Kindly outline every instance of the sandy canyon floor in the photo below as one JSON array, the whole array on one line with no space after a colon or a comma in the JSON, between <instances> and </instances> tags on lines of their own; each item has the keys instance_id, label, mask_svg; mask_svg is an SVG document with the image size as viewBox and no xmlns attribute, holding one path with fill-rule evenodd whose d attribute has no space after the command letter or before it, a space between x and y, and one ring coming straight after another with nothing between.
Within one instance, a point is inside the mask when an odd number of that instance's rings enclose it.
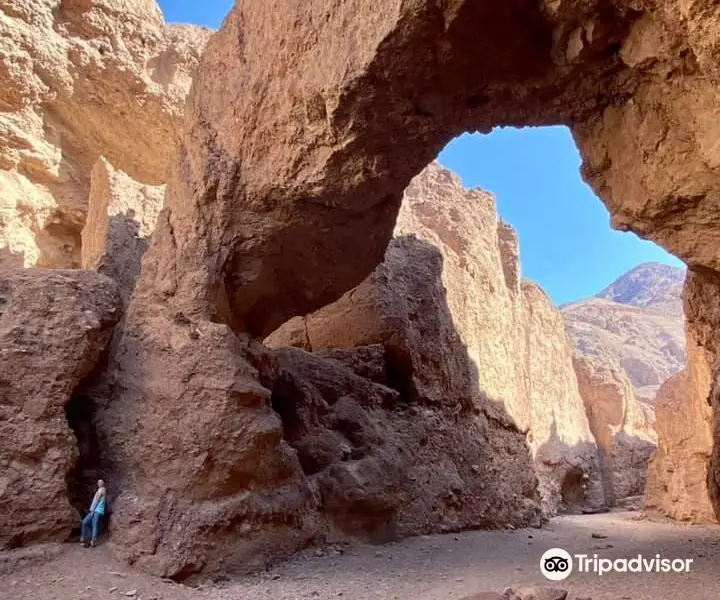
<instances>
[{"instance_id":1,"label":"sandy canyon floor","mask_svg":"<svg viewBox=\"0 0 720 600\"><path fill-rule=\"evenodd\" d=\"M563 587L573 594L599 600L714 600L720 596L720 526L693 526L651 519L638 512L560 517L552 520L546 528L424 536L382 546L356 545L304 553L259 575L201 583L191 586L167 582L135 572L114 559L107 545L93 550L69 544L44 548L51 558L42 562L13 553L0 553L0 598L18 600L258 600L343 599L356 600L455 600L482 591L501 591L507 586L532 585ZM609 559L643 557L693 558L689 573L612 573L601 576L576 572L558 584L547 581L538 570L542 552L553 547L563 548L572 554L583 553ZM593 538L592 533L608 536L602 539Z\"/></svg>"}]
</instances>

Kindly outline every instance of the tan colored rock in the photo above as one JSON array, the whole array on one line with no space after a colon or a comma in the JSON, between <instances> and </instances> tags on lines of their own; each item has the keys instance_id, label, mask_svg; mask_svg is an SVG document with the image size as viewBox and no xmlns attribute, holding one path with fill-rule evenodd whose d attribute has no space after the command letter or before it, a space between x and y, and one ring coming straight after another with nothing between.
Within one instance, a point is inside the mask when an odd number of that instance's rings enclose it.
<instances>
[{"instance_id":1,"label":"tan colored rock","mask_svg":"<svg viewBox=\"0 0 720 600\"><path fill-rule=\"evenodd\" d=\"M685 284L684 295L688 357L688 367L666 382L659 392L656 405L656 425L658 436L658 450L649 469L645 503L648 508L655 509L675 519L697 522L714 522L716 518L712 503L713 465L710 461L713 450L713 407L710 403L715 385L713 379L718 363L718 345L717 334L720 316L714 308L720 286L717 277L709 273L690 271Z\"/></svg>"},{"instance_id":2,"label":"tan colored rock","mask_svg":"<svg viewBox=\"0 0 720 600\"><path fill-rule=\"evenodd\" d=\"M152 186L140 185L124 173L114 170L106 160L101 158L94 167L92 174L87 219L82 232L82 268L95 270L116 280L125 301L129 299L140 271L141 258L147 249L164 197L164 186Z\"/></svg>"},{"instance_id":3,"label":"tan colored rock","mask_svg":"<svg viewBox=\"0 0 720 600\"><path fill-rule=\"evenodd\" d=\"M574 362L579 388L591 429L599 447L603 488L606 502L613 507L618 499L642 495L645 489L649 461L656 448L657 440L654 428L654 412L651 407L637 402L632 385L623 372L599 365L591 359L576 357Z\"/></svg>"},{"instance_id":4,"label":"tan colored rock","mask_svg":"<svg viewBox=\"0 0 720 600\"><path fill-rule=\"evenodd\" d=\"M309 3L300 13L292 1L273 6L273 20L265 8L242 0L210 43L190 103L192 117L169 196L171 236L158 243L157 260L171 269L148 268L148 291L171 297L175 310L201 315L219 310L227 321L263 337L293 316L327 304L361 281L381 259L405 186L453 136L467 129L489 131L492 126L564 123L572 127L585 159L584 173L610 207L618 226L631 228L661 243L692 263L714 264L706 249L715 247L710 227L700 237L678 232L683 219L714 221L713 118L714 84L706 77L717 76L708 46L696 29L708 32L707 15L696 5L686 19L674 0L658 8L653 0L615 2L609 9L596 0L577 5L552 1L524 11L513 3L494 3L481 10L467 0L453 0L437 12L421 4L392 2L381 15L367 7L353 9L351 19L343 10ZM580 25L588 28L581 48L566 52ZM470 59L502 47L508 50L488 61ZM266 40L281 37L287 41L254 55ZM170 263L175 240L185 248L182 258ZM221 237L232 230L234 242L217 253ZM692 147L678 163L672 147ZM323 35L316 38L317 23L324 20ZM217 82L230 80L238 85L221 88ZM215 298L212 291L221 288L226 298ZM237 53L238 38L243 40L243 53ZM353 32L362 30L362 40L355 40ZM507 47L508 39L524 42Z\"/></svg>"},{"instance_id":5,"label":"tan colored rock","mask_svg":"<svg viewBox=\"0 0 720 600\"><path fill-rule=\"evenodd\" d=\"M657 444L655 428L655 399L661 384L684 368L686 360L681 293L685 272L681 269L657 263L646 263L631 270L593 298L565 305L562 309L567 331L574 345L576 354L575 367L591 428L600 448L605 494L610 504L629 496L642 495L646 484L648 464Z\"/></svg>"},{"instance_id":6,"label":"tan colored rock","mask_svg":"<svg viewBox=\"0 0 720 600\"><path fill-rule=\"evenodd\" d=\"M582 486L600 484L582 478L596 477L595 449L572 367L572 349L565 333L562 317L544 292L536 285L520 279L519 247L513 229L498 221L493 197L480 190L464 190L457 177L433 162L408 185L396 228L397 239L386 254L385 261L366 281L343 296L339 301L303 318L295 318L265 339L272 348L295 344L310 350L348 348L381 342L396 362L412 372L412 387L421 396L439 399L453 396L443 382L468 378L468 389L478 388L472 395L477 403L478 392L499 404L522 431L529 431L528 438L536 463L545 514L553 515L561 503L585 504L587 495ZM442 281L447 294L448 317L474 367L460 371L447 363L457 349L437 344L436 337L425 330L438 309L438 299L426 298L421 310L409 310L411 300L423 292L406 288L407 280L417 276L407 258L400 255L402 235L412 235L438 249L443 256Z\"/></svg>"},{"instance_id":7,"label":"tan colored rock","mask_svg":"<svg viewBox=\"0 0 720 600\"><path fill-rule=\"evenodd\" d=\"M3 82L0 101L0 246L22 256L25 266L80 267L80 232L85 221L92 169L100 155L138 181L152 185L164 184L170 157L174 154L190 80L210 31L192 26L166 26L154 0L127 0L120 6L110 0L71 1L43 0L0 0L0 74Z\"/></svg>"},{"instance_id":8,"label":"tan colored rock","mask_svg":"<svg viewBox=\"0 0 720 600\"><path fill-rule=\"evenodd\" d=\"M0 548L7 549L42 540L65 540L80 518L69 504L66 479L70 474L78 455L76 441L65 415L65 408L79 382L92 371L108 341L113 327L120 317L120 302L116 284L108 278L93 273L20 269L0 272Z\"/></svg>"},{"instance_id":9,"label":"tan colored rock","mask_svg":"<svg viewBox=\"0 0 720 600\"><path fill-rule=\"evenodd\" d=\"M283 477L266 465L278 465L282 444L275 437L242 479L233 477L236 456L212 441L232 434L224 420L240 412L238 441L247 465L262 436L244 423L266 422L269 413L261 392L249 394L258 401L239 410L226 378L246 353L237 332L262 339L291 317L316 311L363 281L383 258L405 187L453 136L467 130L490 131L493 126L563 124L571 126L583 157L583 174L608 206L615 224L658 242L695 267L720 268L717 249L720 237L717 129L718 38L720 16L713 1L639 0L525 3L452 0L439 5L391 0L379 12L375 3L335 4L281 0L272 4L241 0L209 43L190 96L185 132L155 233L125 321L110 358L114 388L108 424L130 414L116 432L107 426L108 450L123 466L127 488L143 510L121 520L144 534L143 565L157 572L183 572L204 567L193 559L204 536L179 534L183 524L219 504L219 482L232 481L224 507L253 488L272 497ZM172 465L157 484L147 473L164 457L187 448L193 459ZM192 392L180 388L200 373L206 384ZM200 403L208 408L208 419L185 418ZM238 379L249 388L257 375L243 366ZM279 512L296 516L300 501ZM295 544L275 547L276 557ZM193 496L194 504L172 503Z\"/></svg>"},{"instance_id":10,"label":"tan colored rock","mask_svg":"<svg viewBox=\"0 0 720 600\"><path fill-rule=\"evenodd\" d=\"M684 272L680 269L654 263L648 263L631 270L595 297L565 305L562 309L567 329L578 356L588 358L605 370L623 373L631 382L638 400L653 405L660 385L683 368L686 362L683 313L680 296Z\"/></svg>"}]
</instances>

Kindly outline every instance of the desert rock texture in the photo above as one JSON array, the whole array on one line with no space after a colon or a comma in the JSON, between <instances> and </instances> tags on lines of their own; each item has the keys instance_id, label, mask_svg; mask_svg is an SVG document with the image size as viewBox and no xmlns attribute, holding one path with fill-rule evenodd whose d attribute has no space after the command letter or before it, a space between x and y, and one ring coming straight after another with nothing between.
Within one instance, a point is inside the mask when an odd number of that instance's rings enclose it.
<instances>
[{"instance_id":1,"label":"desert rock texture","mask_svg":"<svg viewBox=\"0 0 720 600\"><path fill-rule=\"evenodd\" d=\"M685 274L683 269L657 263L648 263L639 266L624 275L593 298L563 306L562 310L568 332L579 355L590 359L596 364L621 373L628 378L638 399L647 404L653 404L660 386L670 377L684 368L686 362L682 291Z\"/></svg>"},{"instance_id":2,"label":"desert rock texture","mask_svg":"<svg viewBox=\"0 0 720 600\"><path fill-rule=\"evenodd\" d=\"M562 311L568 333L575 348L575 370L592 431L597 441L603 466L605 496L610 505L618 498L640 495L644 492L648 465L657 444L656 423L656 396L661 385L684 368L686 361L682 301L681 295L685 272L681 269L656 263L648 263L631 270L594 297L563 306Z\"/></svg>"},{"instance_id":3,"label":"desert rock texture","mask_svg":"<svg viewBox=\"0 0 720 600\"><path fill-rule=\"evenodd\" d=\"M37 541L66 539L78 518L69 501L66 479L70 476L78 456L76 440L65 413L72 394L82 379L92 372L111 336L113 327L120 318L121 308L117 285L107 277L87 272L20 269L16 271L3 271L0 281L0 513L0 549L13 548Z\"/></svg>"},{"instance_id":4,"label":"desert rock texture","mask_svg":"<svg viewBox=\"0 0 720 600\"><path fill-rule=\"evenodd\" d=\"M393 371L409 373L413 392L441 403L452 397L467 397L475 404L494 403L503 409L520 430L525 431L533 455L545 514L551 517L561 505L585 506L590 501L602 503L595 441L589 427L573 370L572 351L560 314L540 287L521 279L518 240L512 228L499 221L493 197L479 189L465 190L455 175L432 162L406 189L391 245L383 262L368 279L335 303L305 317L293 319L265 340L272 347L294 345L315 351L382 344ZM441 257L438 298L426 297L430 289L423 289L422 262L402 255L413 244L432 247ZM437 335L427 326L438 319L458 342L439 346ZM409 289L406 282L415 280L421 284ZM468 366L455 364L462 356Z\"/></svg>"},{"instance_id":5,"label":"desert rock texture","mask_svg":"<svg viewBox=\"0 0 720 600\"><path fill-rule=\"evenodd\" d=\"M31 476L13 456L23 445L48 482L42 497L59 509L43 530L59 536L72 513L59 497L75 453L67 419L59 416L82 378L85 421L111 486L114 548L125 560L151 572L181 579L201 570L257 569L316 541L354 536L385 540L406 533L538 523L558 505L603 492L609 481L593 479L595 436L643 419L624 395L634 376L643 388L661 383L632 361L626 383L591 368L584 382L610 381L618 396L586 418L561 317L537 287L521 281L514 232L496 219L487 194L463 191L450 175L431 165L421 192L407 191L412 210L396 221L405 189L454 135L501 126L570 126L583 158L582 174L607 205L616 228L631 230L675 253L691 267L684 291L689 366L661 389L658 407L659 448L651 471L652 495L667 514L699 520L720 509L720 467L716 339L720 227L719 81L720 11L713 0L590 0L421 1L349 2L239 0L219 32L165 25L153 0L0 0L0 262L10 265L95 268L120 279L125 310L107 351L93 371L122 299L101 274L4 273L0 283L12 291L3 372L20 376L2 387L12 435L30 433L2 449L2 459L21 484ZM33 540L36 506L18 489L26 515L0 526L6 546ZM313 349L267 349L260 341L294 317L304 316L291 343ZM35 351L26 356L15 323L29 319ZM53 295L45 286L62 288L59 314L42 331ZM322 310L362 311L363 319L335 321ZM36 379L31 361L53 359L48 378ZM44 396L24 413L28 388ZM452 187L457 207L434 199ZM167 182L164 207L156 216L158 189ZM643 457L624 453L631 472ZM11 389L16 380L23 384L23 403Z\"/></svg>"},{"instance_id":6,"label":"desert rock texture","mask_svg":"<svg viewBox=\"0 0 720 600\"><path fill-rule=\"evenodd\" d=\"M186 96L209 31L193 26L166 26L154 0L128 0L119 4L110 0L0 0L0 191L0 252L5 260L29 266L75 268L81 265L81 231L85 222L93 169L100 157L105 157L112 165L143 184L160 185L166 180L168 166L178 141Z\"/></svg>"},{"instance_id":7,"label":"desert rock texture","mask_svg":"<svg viewBox=\"0 0 720 600\"><path fill-rule=\"evenodd\" d=\"M105 158L99 158L91 174L86 221L82 231L82 241L81 254L82 268L97 271L116 280L125 301L129 300L140 272L141 259L147 248L162 205L165 190L164 186L141 185L125 174L114 169Z\"/></svg>"},{"instance_id":8,"label":"desert rock texture","mask_svg":"<svg viewBox=\"0 0 720 600\"><path fill-rule=\"evenodd\" d=\"M720 282L714 272L699 270L688 274L684 290L684 303L688 360L687 367L664 384L658 395L656 406L659 447L649 471L645 502L648 507L657 509L676 519L700 522L716 522L718 483L716 438L718 434L713 425L713 415L717 407L717 393L714 380L718 365L718 331L720 315L717 310L717 294L720 290Z\"/></svg>"},{"instance_id":9,"label":"desert rock texture","mask_svg":"<svg viewBox=\"0 0 720 600\"><path fill-rule=\"evenodd\" d=\"M251 490L281 486L284 449L263 392L253 386L255 375L242 364L244 337L263 338L292 317L312 313L361 283L383 259L405 188L452 137L466 130L489 131L493 126L565 124L571 128L583 157L583 174L610 209L615 227L631 230L666 247L694 269L720 267L715 250L720 233L718 218L717 80L719 15L715 2L652 1L582 2L515 0L489 3L455 0L441 5L393 0L381 12L367 2L333 5L282 0L271 5L241 0L209 42L190 95L183 140L168 183L166 199L121 331L110 357L114 416L131 415L126 432L106 428L107 451L118 458L137 518L150 540L142 551L148 567L164 572L193 568L189 547L173 542L181 519L200 524L204 514L247 498ZM225 414L238 407L236 386L242 390L243 423L267 423L265 459L256 472L236 471L212 439L227 436ZM149 474L158 454L183 450L187 458L167 471L160 485ZM191 512L167 514L168 498L195 497ZM198 403L208 408L204 420L186 417ZM197 382L196 388L160 381L159 372L174 382ZM253 434L243 438L252 450L261 436ZM226 374L236 368L243 374L229 382Z\"/></svg>"},{"instance_id":10,"label":"desert rock texture","mask_svg":"<svg viewBox=\"0 0 720 600\"><path fill-rule=\"evenodd\" d=\"M631 229L674 252L694 268L717 268L717 154L716 138L717 12L710 1L683 5L678 2L530 2L526 0L486 3L458 0L438 5L393 1L382 12L364 2L342 5L284 0L271 5L241 0L208 44L190 95L183 139L168 182L165 203L132 298L109 359L107 407L99 428L125 494L117 502L117 521L125 526L117 546L128 558L153 571L180 576L194 570L217 567L220 557L278 556L307 541L289 532L310 531L304 522L314 493L286 439L251 347L293 316L312 313L361 283L384 258L405 187L455 134L468 130L489 131L494 125L570 125L584 159L583 174L609 207L616 227ZM214 548L209 534L223 518L226 525ZM281 542L255 532L273 530Z\"/></svg>"},{"instance_id":11,"label":"desert rock texture","mask_svg":"<svg viewBox=\"0 0 720 600\"><path fill-rule=\"evenodd\" d=\"M198 324L179 313L170 324L171 344L160 362L126 337L121 341L126 360L111 365L109 401L97 424L116 467L111 478L121 489L115 504L113 541L127 560L152 571L179 578L198 570L252 569L318 540L337 541L352 538L382 541L416 533L538 524L560 503L563 482L570 471L572 502L584 502L583 475L592 472L594 446L572 371L571 352L560 317L545 296L532 287L525 293L518 276L508 284L510 271L518 272L517 244L510 229L498 224L493 198L481 191L465 192L456 178L433 163L408 190L406 218L423 221L421 237L400 228L373 277L320 314L294 320L276 333L273 351L218 324ZM525 333L513 313L534 329L530 334L557 348L557 361L528 354L521 366L511 361L512 343L524 343ZM155 392L166 398L167 406L148 407L124 369L138 369L138 383L154 372L169 373L174 385L158 377ZM533 396L540 405L560 399L555 414L532 407L527 388L532 370L557 372L557 381L539 382ZM533 425L539 433L529 443L541 455L547 508L544 512L526 432ZM194 435L197 412L177 410L189 397L202 408L209 436ZM487 369L490 389L482 389L478 370ZM491 329L485 336L472 328L484 320ZM137 433L131 436L115 425L120 419ZM530 311L523 293L538 295ZM498 350L492 333L508 336ZM494 354L477 364L482 349ZM178 363L175 352L191 348ZM501 258L500 239L510 254ZM317 319L317 332L305 322ZM297 343L280 343L284 334ZM161 339L166 324L156 324ZM335 341L322 345L319 335Z\"/></svg>"}]
</instances>

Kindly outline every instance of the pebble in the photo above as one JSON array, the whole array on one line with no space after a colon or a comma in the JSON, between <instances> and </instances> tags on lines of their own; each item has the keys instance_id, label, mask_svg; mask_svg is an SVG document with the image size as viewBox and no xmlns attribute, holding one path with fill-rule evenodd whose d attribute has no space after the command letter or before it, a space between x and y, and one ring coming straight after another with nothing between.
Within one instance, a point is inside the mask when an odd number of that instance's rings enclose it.
<instances>
[{"instance_id":1,"label":"pebble","mask_svg":"<svg viewBox=\"0 0 720 600\"><path fill-rule=\"evenodd\" d=\"M137 595L137 590L134 589L126 592L125 591L125 596L129 597L133 597Z\"/></svg>"},{"instance_id":2,"label":"pebble","mask_svg":"<svg viewBox=\"0 0 720 600\"><path fill-rule=\"evenodd\" d=\"M114 586L115 587L111 587L108 591L110 592L108 593L113 593L118 590L118 587Z\"/></svg>"},{"instance_id":3,"label":"pebble","mask_svg":"<svg viewBox=\"0 0 720 600\"><path fill-rule=\"evenodd\" d=\"M594 539L606 539L608 536L604 534L593 532L590 536Z\"/></svg>"}]
</instances>

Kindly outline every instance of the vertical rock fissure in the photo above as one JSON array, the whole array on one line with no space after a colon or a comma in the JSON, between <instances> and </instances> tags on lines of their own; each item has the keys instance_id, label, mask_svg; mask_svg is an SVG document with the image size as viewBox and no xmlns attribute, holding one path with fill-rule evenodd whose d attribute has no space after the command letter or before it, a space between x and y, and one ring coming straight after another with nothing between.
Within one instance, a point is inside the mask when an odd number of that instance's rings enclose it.
<instances>
[{"instance_id":1,"label":"vertical rock fissure","mask_svg":"<svg viewBox=\"0 0 720 600\"><path fill-rule=\"evenodd\" d=\"M71 505L82 515L87 508L88 500L92 495L96 480L102 477L100 444L94 422L97 412L96 402L89 396L79 391L72 395L70 400L65 407L65 416L76 440L78 455L73 467L66 477L68 499Z\"/></svg>"}]
</instances>

